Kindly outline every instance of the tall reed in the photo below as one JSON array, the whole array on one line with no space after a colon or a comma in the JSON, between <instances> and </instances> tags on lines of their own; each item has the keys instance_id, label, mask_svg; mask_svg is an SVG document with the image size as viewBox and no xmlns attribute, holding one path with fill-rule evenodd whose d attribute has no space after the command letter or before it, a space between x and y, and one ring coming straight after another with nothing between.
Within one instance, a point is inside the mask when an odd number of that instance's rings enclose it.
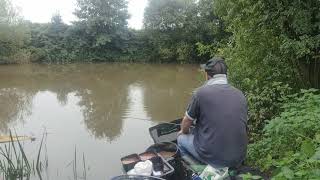
<instances>
[{"instance_id":1,"label":"tall reed","mask_svg":"<svg viewBox=\"0 0 320 180\"><path fill-rule=\"evenodd\" d=\"M13 138L11 131L10 132L10 137L11 141L10 142L6 144L2 144L2 146L0 146L0 177L1 177L6 180L29 180L32 174L35 174L36 171L39 177L41 177L41 173L42 167L41 165L42 163L40 159L44 136L42 138L36 161L30 161L27 157L25 150L20 141L17 137L16 142Z\"/></svg>"}]
</instances>

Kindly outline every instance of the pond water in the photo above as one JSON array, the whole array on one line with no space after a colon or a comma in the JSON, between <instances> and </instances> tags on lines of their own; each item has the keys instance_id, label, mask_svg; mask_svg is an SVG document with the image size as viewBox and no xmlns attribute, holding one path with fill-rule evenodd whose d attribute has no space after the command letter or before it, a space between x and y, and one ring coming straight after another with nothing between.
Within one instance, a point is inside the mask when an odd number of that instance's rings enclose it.
<instances>
[{"instance_id":1,"label":"pond water","mask_svg":"<svg viewBox=\"0 0 320 180\"><path fill-rule=\"evenodd\" d=\"M199 85L199 78L198 66L190 65L126 64L87 64L47 65L31 64L29 65L12 65L0 66L0 135L8 135L10 130L14 131L19 135L26 135L36 137L34 142L24 141L23 145L29 159L36 159L42 136L45 132L44 146L42 150L41 159L48 164L43 171L43 179L75 179L75 161L78 179L86 172L87 179L108 179L113 176L122 174L120 158L126 155L142 152L153 143L147 128L163 121L170 121L180 117L184 114L186 106L194 89ZM84 172L83 158L86 165ZM32 179L39 179L35 175Z\"/></svg>"}]
</instances>

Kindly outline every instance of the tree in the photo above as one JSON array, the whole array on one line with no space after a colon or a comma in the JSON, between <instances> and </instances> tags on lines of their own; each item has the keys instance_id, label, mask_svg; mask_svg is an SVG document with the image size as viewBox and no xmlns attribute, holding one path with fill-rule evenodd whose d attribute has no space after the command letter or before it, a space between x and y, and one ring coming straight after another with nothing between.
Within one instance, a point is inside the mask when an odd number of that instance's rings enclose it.
<instances>
[{"instance_id":1,"label":"tree","mask_svg":"<svg viewBox=\"0 0 320 180\"><path fill-rule=\"evenodd\" d=\"M50 63L52 62L59 63L64 63L72 61L72 54L71 49L67 49L70 45L66 38L66 33L70 26L64 23L59 13L53 15L51 19L51 23L41 24L37 24L35 23L30 25L32 30L31 29L32 38L31 45L31 49L33 53L33 60L38 61Z\"/></svg>"},{"instance_id":2,"label":"tree","mask_svg":"<svg viewBox=\"0 0 320 180\"><path fill-rule=\"evenodd\" d=\"M149 0L149 2L148 6L145 10L144 21L144 27L147 29L151 29L163 31L167 31L180 29L185 27L187 23L187 18L189 18L188 14L188 10L194 9L195 7L195 1L193 0L164 0L160 1L156 0Z\"/></svg>"},{"instance_id":3,"label":"tree","mask_svg":"<svg viewBox=\"0 0 320 180\"><path fill-rule=\"evenodd\" d=\"M27 44L30 39L29 32L27 28L17 12L15 8L10 1L6 0L0 0L0 63L13 63L29 61L29 55L30 57L29 51L25 49L25 45Z\"/></svg>"},{"instance_id":4,"label":"tree","mask_svg":"<svg viewBox=\"0 0 320 180\"><path fill-rule=\"evenodd\" d=\"M123 47L124 42L127 38L127 31L128 33L127 24L127 20L129 17L127 10L127 2L124 0L77 0L78 7L75 13L79 20L75 22L75 28L74 34L80 38L82 42L84 42L80 48L85 50L89 50L91 56L95 60L104 60L107 58L114 58L124 50Z\"/></svg>"},{"instance_id":5,"label":"tree","mask_svg":"<svg viewBox=\"0 0 320 180\"><path fill-rule=\"evenodd\" d=\"M3 23L8 24L15 24L21 20L19 14L15 8L12 4L10 0L0 0L0 23L3 24Z\"/></svg>"},{"instance_id":6,"label":"tree","mask_svg":"<svg viewBox=\"0 0 320 180\"><path fill-rule=\"evenodd\" d=\"M320 75L319 60L320 36L319 32L320 14L319 8L320 4L319 0L303 1L294 0L292 1L277 1L271 0L263 1L243 0L245 1L223 0L215 0L215 8L219 15L224 20L228 27L228 31L232 33L233 35L228 48L224 50L225 55L229 57L231 66L235 72L233 77L238 83L246 77L260 81L264 81L267 79L272 79L276 81L286 82L296 87L302 86L307 87L319 87L320 80L319 79ZM249 66L253 68L245 68Z\"/></svg>"},{"instance_id":7,"label":"tree","mask_svg":"<svg viewBox=\"0 0 320 180\"><path fill-rule=\"evenodd\" d=\"M211 53L211 47L217 50L225 39L229 39L230 33L226 33L224 24L220 18L213 11L213 0L201 0L197 1L193 0L164 0L160 1L154 0L149 0L149 4L145 10L144 19L144 26L149 37L154 57L160 58L161 61L170 62L178 62L182 63L189 62L203 61L207 60L214 53Z\"/></svg>"},{"instance_id":8,"label":"tree","mask_svg":"<svg viewBox=\"0 0 320 180\"><path fill-rule=\"evenodd\" d=\"M212 0L199 0L198 3L197 26L197 31L199 35L199 39L201 39L197 44L197 48L201 57L203 56L206 59L217 55L218 53L220 48L222 48L226 43L228 39L232 34L226 31L226 29L225 25L223 21L217 14L214 9L214 1Z\"/></svg>"},{"instance_id":9,"label":"tree","mask_svg":"<svg viewBox=\"0 0 320 180\"><path fill-rule=\"evenodd\" d=\"M226 30L232 34L225 46L218 50L219 54L226 57L230 71L229 78L232 83L246 93L249 103L249 127L251 134L261 135L262 131L267 119L271 119L281 113L280 107L287 95L297 91L301 88L319 87L320 69L319 57L320 39L319 29L320 17L319 10L320 2L316 0L304 1L293 0L289 1L259 0L245 0L241 1L231 0L215 0L214 5L214 9L218 16L223 20L226 25Z\"/></svg>"},{"instance_id":10,"label":"tree","mask_svg":"<svg viewBox=\"0 0 320 180\"><path fill-rule=\"evenodd\" d=\"M193 18L196 13L196 2L193 0L165 0L161 1L153 0L149 0L149 4L145 10L144 19L144 27L149 38L150 36L149 42L152 48L152 56L158 58L162 61L169 62L175 61L184 62L191 62L196 55L195 50L196 36L194 33L195 28L194 23L194 18Z\"/></svg>"}]
</instances>

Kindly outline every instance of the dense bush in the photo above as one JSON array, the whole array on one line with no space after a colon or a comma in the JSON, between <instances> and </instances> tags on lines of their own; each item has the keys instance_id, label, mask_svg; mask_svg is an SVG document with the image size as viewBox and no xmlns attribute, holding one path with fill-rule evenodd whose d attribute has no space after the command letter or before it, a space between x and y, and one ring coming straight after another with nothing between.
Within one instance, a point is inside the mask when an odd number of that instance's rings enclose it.
<instances>
[{"instance_id":1,"label":"dense bush","mask_svg":"<svg viewBox=\"0 0 320 180\"><path fill-rule=\"evenodd\" d=\"M248 162L253 165L259 167L263 170L270 170L275 180L276 179L316 179L320 177L320 97L320 91L312 89L310 90L302 90L300 93L289 96L282 107L283 111L280 115L270 120L264 129L263 138L249 146L248 158Z\"/></svg>"},{"instance_id":2,"label":"dense bush","mask_svg":"<svg viewBox=\"0 0 320 180\"><path fill-rule=\"evenodd\" d=\"M263 129L266 123L266 120L270 119L277 115L282 111L281 106L284 101L285 101L286 97L292 93L292 89L288 85L281 82L265 82L266 84L262 86L256 80L250 81L249 79L245 79L244 83L241 85L243 90L244 90L247 98L249 107L248 118L248 126L249 130L250 140L252 142L260 138Z\"/></svg>"},{"instance_id":3,"label":"dense bush","mask_svg":"<svg viewBox=\"0 0 320 180\"><path fill-rule=\"evenodd\" d=\"M314 87L319 88L320 73L319 62L320 32L320 10L319 12L320 3L318 0L302 1L297 0L287 1L261 0L244 0L240 1L234 0L215 0L215 8L217 13L224 21L227 27L227 31L231 32L234 35L230 39L227 48L222 50L222 54L228 57L233 73L232 78L236 81L240 81L245 77L262 81L267 79L271 79L275 81L288 83L294 87Z\"/></svg>"}]
</instances>

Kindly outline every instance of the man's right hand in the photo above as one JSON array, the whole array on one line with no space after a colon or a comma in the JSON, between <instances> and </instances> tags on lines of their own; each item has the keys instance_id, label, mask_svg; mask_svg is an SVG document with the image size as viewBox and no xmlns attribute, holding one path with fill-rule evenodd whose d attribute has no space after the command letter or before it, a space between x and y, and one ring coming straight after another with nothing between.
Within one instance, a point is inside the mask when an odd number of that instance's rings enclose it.
<instances>
[{"instance_id":1,"label":"man's right hand","mask_svg":"<svg viewBox=\"0 0 320 180\"><path fill-rule=\"evenodd\" d=\"M177 136L179 136L183 134L184 134L182 130L180 130L177 134Z\"/></svg>"},{"instance_id":2,"label":"man's right hand","mask_svg":"<svg viewBox=\"0 0 320 180\"><path fill-rule=\"evenodd\" d=\"M191 125L192 125L193 121L191 120L186 116L185 115L181 123L181 131L177 134L181 133L179 134L189 134Z\"/></svg>"}]
</instances>

